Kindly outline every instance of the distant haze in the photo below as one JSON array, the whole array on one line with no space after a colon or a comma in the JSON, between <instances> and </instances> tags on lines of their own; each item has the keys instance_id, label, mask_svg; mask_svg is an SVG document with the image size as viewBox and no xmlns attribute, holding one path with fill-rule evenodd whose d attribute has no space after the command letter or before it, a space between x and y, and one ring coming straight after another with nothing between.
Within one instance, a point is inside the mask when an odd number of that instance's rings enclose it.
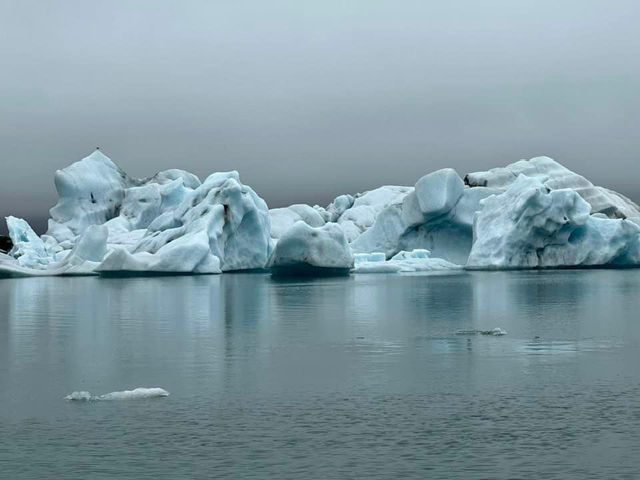
<instances>
[{"instance_id":1,"label":"distant haze","mask_svg":"<svg viewBox=\"0 0 640 480\"><path fill-rule=\"evenodd\" d=\"M143 177L171 167L190 170L202 178L213 171L238 170L244 183L253 187L272 207L295 203L326 204L339 193L353 193L385 184L413 184L423 174L449 165L462 174L546 154L597 183L638 199L638 153L640 149L640 28L640 1L469 1L449 2L356 0L352 1L60 1L0 0L0 216L12 214L29 219L41 232L49 209L56 201L53 172L89 154L97 145L132 176Z\"/></svg>"}]
</instances>

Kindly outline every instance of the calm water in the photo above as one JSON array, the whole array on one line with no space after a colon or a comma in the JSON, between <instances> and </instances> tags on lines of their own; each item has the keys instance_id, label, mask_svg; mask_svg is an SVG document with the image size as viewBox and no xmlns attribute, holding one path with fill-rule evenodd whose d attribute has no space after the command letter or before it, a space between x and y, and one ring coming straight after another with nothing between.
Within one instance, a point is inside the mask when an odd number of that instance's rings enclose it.
<instances>
[{"instance_id":1,"label":"calm water","mask_svg":"<svg viewBox=\"0 0 640 480\"><path fill-rule=\"evenodd\" d=\"M425 276L365 275L342 278L291 281L275 280L266 274L118 279L80 278L0 279L0 478L280 478L303 479L358 478L638 478L640 463L640 270L593 271L465 273ZM160 386L171 392L170 398L86 403L65 402L62 397L78 389L98 394L140 386ZM457 329L507 329L507 336L455 335Z\"/></svg>"}]
</instances>

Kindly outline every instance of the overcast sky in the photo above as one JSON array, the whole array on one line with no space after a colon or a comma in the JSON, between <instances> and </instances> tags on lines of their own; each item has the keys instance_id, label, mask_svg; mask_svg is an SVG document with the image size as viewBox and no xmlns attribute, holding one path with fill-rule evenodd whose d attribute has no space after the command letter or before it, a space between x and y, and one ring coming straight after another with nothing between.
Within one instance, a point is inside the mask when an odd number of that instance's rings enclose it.
<instances>
[{"instance_id":1,"label":"overcast sky","mask_svg":"<svg viewBox=\"0 0 640 480\"><path fill-rule=\"evenodd\" d=\"M640 1L399 1L242 1L58 1L0 0L0 215L24 216L39 227L55 199L53 172L89 154L97 145L132 176L147 176L165 168L183 168L203 177L214 171L235 169L272 207L301 202L325 204L339 193L362 191L383 184L413 184L423 174L449 165L462 174L546 154L597 182L638 199L638 153L640 149L640 29Z\"/></svg>"}]
</instances>

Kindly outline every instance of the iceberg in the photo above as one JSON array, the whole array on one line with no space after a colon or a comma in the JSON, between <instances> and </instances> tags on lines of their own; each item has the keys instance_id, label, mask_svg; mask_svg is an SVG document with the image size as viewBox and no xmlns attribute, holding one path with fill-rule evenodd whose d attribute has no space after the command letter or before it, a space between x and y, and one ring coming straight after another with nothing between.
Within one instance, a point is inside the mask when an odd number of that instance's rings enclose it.
<instances>
[{"instance_id":1,"label":"iceberg","mask_svg":"<svg viewBox=\"0 0 640 480\"><path fill-rule=\"evenodd\" d=\"M274 273L282 275L335 274L347 274L353 265L353 256L343 231L337 223L328 223L320 227L312 227L302 221L298 221L283 234L276 245L268 264Z\"/></svg>"},{"instance_id":2,"label":"iceberg","mask_svg":"<svg viewBox=\"0 0 640 480\"><path fill-rule=\"evenodd\" d=\"M242 183L237 171L214 173L202 181L196 176L180 169L163 170L150 177L137 179L129 176L99 150L57 172L54 179L59 199L50 211L47 232L39 237L25 220L9 216L7 222L10 238L0 238L0 276L172 274L215 274L231 271L271 268L274 273L321 274L355 272L414 272L463 268L478 269L547 268L608 266L615 267L640 266L640 207L625 196L594 184L548 157L537 157L481 172L469 173L463 177L448 167L423 176L412 186L386 185L361 193L339 195L326 207L297 204L269 210L263 199L250 187Z\"/></svg>"},{"instance_id":3,"label":"iceberg","mask_svg":"<svg viewBox=\"0 0 640 480\"><path fill-rule=\"evenodd\" d=\"M9 233L14 245L9 254L0 256L0 274L12 276L146 272L159 273L211 273L264 267L273 248L269 215L266 203L249 187L241 183L237 172L213 173L203 183L194 175L181 170L166 170L146 179L132 179L103 154L97 151L55 174L55 184L60 199L51 210L47 233L39 238L24 220L8 217Z\"/></svg>"}]
</instances>

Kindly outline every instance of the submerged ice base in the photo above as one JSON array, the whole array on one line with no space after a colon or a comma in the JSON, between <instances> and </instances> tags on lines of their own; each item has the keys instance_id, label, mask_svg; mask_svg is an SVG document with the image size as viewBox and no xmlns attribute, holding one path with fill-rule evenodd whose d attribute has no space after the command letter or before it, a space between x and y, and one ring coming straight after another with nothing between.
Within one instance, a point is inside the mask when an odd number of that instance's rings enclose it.
<instances>
[{"instance_id":1,"label":"submerged ice base","mask_svg":"<svg viewBox=\"0 0 640 480\"><path fill-rule=\"evenodd\" d=\"M463 179L454 169L442 169L425 175L412 186L385 185L363 193L338 195L327 207L298 204L269 210L264 200L233 171L212 174L203 181L189 172L171 168L144 179L131 178L99 150L55 174L55 185L60 199L51 210L47 233L39 237L24 220L7 216L11 250L0 253L0 276L202 274L270 268L276 273L319 275L331 272L413 272L462 268L477 269L548 268L609 266L614 267L640 266L640 207L621 194L599 187L547 157L538 157L482 172L469 173Z\"/></svg>"}]
</instances>

